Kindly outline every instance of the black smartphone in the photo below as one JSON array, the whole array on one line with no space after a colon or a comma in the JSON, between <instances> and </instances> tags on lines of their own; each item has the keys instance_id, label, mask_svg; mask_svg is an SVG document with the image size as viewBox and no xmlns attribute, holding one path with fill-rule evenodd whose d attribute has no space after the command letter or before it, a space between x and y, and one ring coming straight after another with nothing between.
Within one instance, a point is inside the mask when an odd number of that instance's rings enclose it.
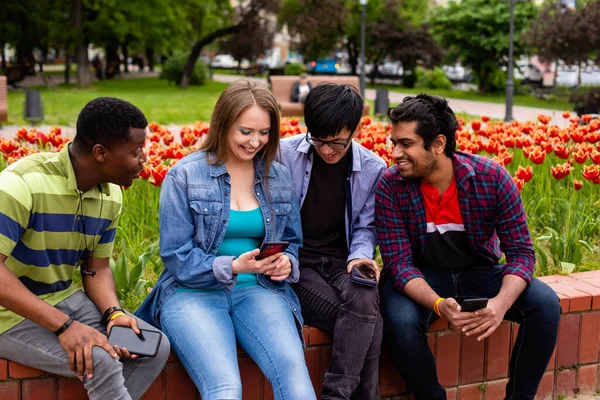
<instances>
[{"instance_id":1,"label":"black smartphone","mask_svg":"<svg viewBox=\"0 0 600 400\"><path fill-rule=\"evenodd\" d=\"M140 329L141 335L139 336L129 327L114 325L109 333L108 340L111 345L116 345L122 348L126 348L131 354L135 354L141 356L145 356L152 357L156 356L162 337L161 332L142 329Z\"/></svg>"},{"instance_id":2,"label":"black smartphone","mask_svg":"<svg viewBox=\"0 0 600 400\"><path fill-rule=\"evenodd\" d=\"M266 242L261 246L259 255L255 257L257 261L270 256L277 253L284 252L287 248L289 246L289 242L285 241L280 242Z\"/></svg>"},{"instance_id":3,"label":"black smartphone","mask_svg":"<svg viewBox=\"0 0 600 400\"><path fill-rule=\"evenodd\" d=\"M371 269L366 266L357 265L353 268L351 274L351 281L358 284L371 287L375 287L377 284L377 278L375 272Z\"/></svg>"},{"instance_id":4,"label":"black smartphone","mask_svg":"<svg viewBox=\"0 0 600 400\"><path fill-rule=\"evenodd\" d=\"M474 298L472 299L466 299L462 301L461 306L461 311L464 312L472 312L485 308L487 305L488 299L486 298Z\"/></svg>"}]
</instances>

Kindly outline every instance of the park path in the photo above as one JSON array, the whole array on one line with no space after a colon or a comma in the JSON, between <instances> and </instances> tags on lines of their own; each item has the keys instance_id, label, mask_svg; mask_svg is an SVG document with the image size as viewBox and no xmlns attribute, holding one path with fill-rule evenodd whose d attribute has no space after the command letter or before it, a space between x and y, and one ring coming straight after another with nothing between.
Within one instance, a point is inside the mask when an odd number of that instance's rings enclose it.
<instances>
[{"instance_id":1,"label":"park path","mask_svg":"<svg viewBox=\"0 0 600 400\"><path fill-rule=\"evenodd\" d=\"M449 106L457 113L465 113L480 116L486 115L494 119L503 119L505 115L505 105L496 103L484 102L449 98ZM520 121L532 120L536 120L538 115L543 114L552 116L552 123L562 126L566 126L567 122L561 115L563 112L555 110L522 106L514 106L513 111L513 118ZM402 102L403 98L412 94L403 93L394 91L389 91L389 96L390 106L394 106ZM11 138L20 126L0 125L0 137ZM126 79L133 78L140 78L155 77L159 74L155 72L141 72L133 71L123 75ZM214 74L213 79L220 82L229 83L241 78L236 75ZM40 77L33 76L20 83L21 87L35 86L44 85ZM365 97L370 100L375 100L376 92L374 89L367 89L365 93ZM62 127L65 134L72 136L74 135L74 127ZM168 126L174 132L178 132L181 126L179 125ZM37 128L44 132L49 130L50 126L40 126ZM262 82L266 84L266 78L251 78ZM59 77L53 77L52 80L59 80Z\"/></svg>"}]
</instances>

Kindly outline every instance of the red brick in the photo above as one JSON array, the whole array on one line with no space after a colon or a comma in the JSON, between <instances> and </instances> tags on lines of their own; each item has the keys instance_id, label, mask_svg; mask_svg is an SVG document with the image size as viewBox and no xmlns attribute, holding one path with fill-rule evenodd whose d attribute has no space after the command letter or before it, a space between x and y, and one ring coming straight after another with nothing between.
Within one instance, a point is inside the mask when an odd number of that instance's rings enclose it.
<instances>
[{"instance_id":1,"label":"red brick","mask_svg":"<svg viewBox=\"0 0 600 400\"><path fill-rule=\"evenodd\" d=\"M566 281L574 280L575 279L570 276L560 275L553 275L549 276L545 276L538 278L539 280L548 284Z\"/></svg>"},{"instance_id":2,"label":"red brick","mask_svg":"<svg viewBox=\"0 0 600 400\"><path fill-rule=\"evenodd\" d=\"M559 303L561 310L561 314L565 314L569 312L570 304L570 299L569 297L559 293L556 293L559 299Z\"/></svg>"},{"instance_id":3,"label":"red brick","mask_svg":"<svg viewBox=\"0 0 600 400\"><path fill-rule=\"evenodd\" d=\"M480 384L469 384L471 385L459 386L458 389L458 400L481 400L483 397L483 393L480 389Z\"/></svg>"},{"instance_id":4,"label":"red brick","mask_svg":"<svg viewBox=\"0 0 600 400\"><path fill-rule=\"evenodd\" d=\"M322 374L321 365L321 349L315 347L311 348L309 347L305 349L304 354L311 381L312 381L315 392L319 395L321 391L322 380L324 372Z\"/></svg>"},{"instance_id":5,"label":"red brick","mask_svg":"<svg viewBox=\"0 0 600 400\"><path fill-rule=\"evenodd\" d=\"M302 331L305 344L308 346L309 340L309 328L306 326L304 326Z\"/></svg>"},{"instance_id":6,"label":"red brick","mask_svg":"<svg viewBox=\"0 0 600 400\"><path fill-rule=\"evenodd\" d=\"M447 400L457 400L458 393L458 389L456 387L452 387L450 388L446 388L446 394Z\"/></svg>"},{"instance_id":7,"label":"red brick","mask_svg":"<svg viewBox=\"0 0 600 400\"><path fill-rule=\"evenodd\" d=\"M167 363L171 363L175 362L179 363L179 361L176 355L173 351L171 351L169 356L167 360Z\"/></svg>"},{"instance_id":8,"label":"red brick","mask_svg":"<svg viewBox=\"0 0 600 400\"><path fill-rule=\"evenodd\" d=\"M0 382L0 400L20 400L20 388L19 381L13 381L11 382Z\"/></svg>"},{"instance_id":9,"label":"red brick","mask_svg":"<svg viewBox=\"0 0 600 400\"><path fill-rule=\"evenodd\" d=\"M427 335L427 339L429 347L433 355L434 353L435 355L435 351L436 335L433 333L428 333Z\"/></svg>"},{"instance_id":10,"label":"red brick","mask_svg":"<svg viewBox=\"0 0 600 400\"><path fill-rule=\"evenodd\" d=\"M569 297L570 301L569 312L584 311L591 309L591 303L592 297L588 294L581 291L573 288L562 283L552 283L548 285L555 291L555 292ZM567 310L563 310L564 313Z\"/></svg>"},{"instance_id":11,"label":"red brick","mask_svg":"<svg viewBox=\"0 0 600 400\"><path fill-rule=\"evenodd\" d=\"M28 378L32 378L41 376L45 374L45 372L41 370L29 367L13 361L9 361L8 364L9 377L15 379Z\"/></svg>"},{"instance_id":12,"label":"red brick","mask_svg":"<svg viewBox=\"0 0 600 400\"><path fill-rule=\"evenodd\" d=\"M591 312L589 313L583 313L581 319L581 328L579 348L579 364L597 363L598 359L600 332L600 312Z\"/></svg>"},{"instance_id":13,"label":"red brick","mask_svg":"<svg viewBox=\"0 0 600 400\"><path fill-rule=\"evenodd\" d=\"M196 387L181 364L171 364L166 366L164 370L163 369L164 377L165 391L164 391L166 399L177 399L194 400L199 397Z\"/></svg>"},{"instance_id":14,"label":"red brick","mask_svg":"<svg viewBox=\"0 0 600 400\"><path fill-rule=\"evenodd\" d=\"M504 379L500 380L495 380L488 382L487 381L485 385L484 398L486 400L501 400L505 398L506 392L506 385L509 379Z\"/></svg>"},{"instance_id":15,"label":"red brick","mask_svg":"<svg viewBox=\"0 0 600 400\"><path fill-rule=\"evenodd\" d=\"M380 391L382 396L398 395L406 393L406 386L404 381L396 371L392 364L391 359L388 353L383 351L380 360L380 369L379 367L380 374L379 379Z\"/></svg>"},{"instance_id":16,"label":"red brick","mask_svg":"<svg viewBox=\"0 0 600 400\"><path fill-rule=\"evenodd\" d=\"M538 387L536 399L541 400L550 400L553 398L554 384L554 371L550 372L546 372L543 376Z\"/></svg>"},{"instance_id":17,"label":"red brick","mask_svg":"<svg viewBox=\"0 0 600 400\"><path fill-rule=\"evenodd\" d=\"M556 355L557 347L555 346L551 357L546 368L546 371L554 371L556 367Z\"/></svg>"},{"instance_id":18,"label":"red brick","mask_svg":"<svg viewBox=\"0 0 600 400\"><path fill-rule=\"evenodd\" d=\"M569 286L582 292L586 293L592 297L592 302L591 309L600 309L600 287L595 286L585 282L586 281L568 281L563 283L564 285Z\"/></svg>"},{"instance_id":19,"label":"red brick","mask_svg":"<svg viewBox=\"0 0 600 400\"><path fill-rule=\"evenodd\" d=\"M595 392L598 386L598 381L597 383L598 375L598 364L593 365L581 366L578 371L577 386L579 393L585 394Z\"/></svg>"},{"instance_id":20,"label":"red brick","mask_svg":"<svg viewBox=\"0 0 600 400\"><path fill-rule=\"evenodd\" d=\"M589 284L598 287L600 287L600 278L591 278L589 279L585 279L584 281Z\"/></svg>"},{"instance_id":21,"label":"red brick","mask_svg":"<svg viewBox=\"0 0 600 400\"><path fill-rule=\"evenodd\" d=\"M487 344L485 376L485 380L490 380L508 377L508 370L510 351L511 326L509 323L503 322L487 340Z\"/></svg>"},{"instance_id":22,"label":"red brick","mask_svg":"<svg viewBox=\"0 0 600 400\"><path fill-rule=\"evenodd\" d=\"M58 395L59 400L87 400L88 398L87 393L82 382L75 378L71 378L59 377L58 380Z\"/></svg>"},{"instance_id":23,"label":"red brick","mask_svg":"<svg viewBox=\"0 0 600 400\"><path fill-rule=\"evenodd\" d=\"M238 359L242 383L242 398L255 399L260 399L262 391L262 387L261 383L262 373L259 368L250 357L243 357Z\"/></svg>"},{"instance_id":24,"label":"red brick","mask_svg":"<svg viewBox=\"0 0 600 400\"><path fill-rule=\"evenodd\" d=\"M557 368L570 367L577 364L580 318L580 314L569 314L561 316L557 346L556 366Z\"/></svg>"},{"instance_id":25,"label":"red brick","mask_svg":"<svg viewBox=\"0 0 600 400\"><path fill-rule=\"evenodd\" d=\"M145 393L140 400L163 400L164 396L163 373L161 373L155 380L150 387Z\"/></svg>"},{"instance_id":26,"label":"red brick","mask_svg":"<svg viewBox=\"0 0 600 400\"><path fill-rule=\"evenodd\" d=\"M40 399L47 400L58 400L57 381L55 377L50 379L42 379L26 380L22 381L22 400L36 400Z\"/></svg>"},{"instance_id":27,"label":"red brick","mask_svg":"<svg viewBox=\"0 0 600 400\"><path fill-rule=\"evenodd\" d=\"M572 278L579 280L598 278L600 279L600 271L596 270L594 271L590 271L574 273L569 275Z\"/></svg>"},{"instance_id":28,"label":"red brick","mask_svg":"<svg viewBox=\"0 0 600 400\"><path fill-rule=\"evenodd\" d=\"M439 381L442 386L455 386L458 382L459 363L460 341L460 333L452 331L437 332L436 364Z\"/></svg>"},{"instance_id":29,"label":"red brick","mask_svg":"<svg viewBox=\"0 0 600 400\"><path fill-rule=\"evenodd\" d=\"M7 380L8 376L8 361L4 359L0 359L0 381L2 381Z\"/></svg>"},{"instance_id":30,"label":"red brick","mask_svg":"<svg viewBox=\"0 0 600 400\"><path fill-rule=\"evenodd\" d=\"M512 322L510 323L511 327L511 335L510 350L512 353L512 350L516 341L517 335L518 337L518 332L520 328L520 324Z\"/></svg>"},{"instance_id":31,"label":"red brick","mask_svg":"<svg viewBox=\"0 0 600 400\"><path fill-rule=\"evenodd\" d=\"M314 345L331 344L332 342L332 338L330 334L324 331L315 328L309 327L309 340L308 344L310 345Z\"/></svg>"},{"instance_id":32,"label":"red brick","mask_svg":"<svg viewBox=\"0 0 600 400\"><path fill-rule=\"evenodd\" d=\"M449 328L448 321L444 318L439 318L430 326L429 331L433 331L444 330Z\"/></svg>"},{"instance_id":33,"label":"red brick","mask_svg":"<svg viewBox=\"0 0 600 400\"><path fill-rule=\"evenodd\" d=\"M565 369L556 373L555 397L563 396L573 396L576 382L576 370L572 369Z\"/></svg>"},{"instance_id":34,"label":"red brick","mask_svg":"<svg viewBox=\"0 0 600 400\"><path fill-rule=\"evenodd\" d=\"M460 384L479 382L483 381L485 354L485 341L477 341L477 335L467 336L462 334L462 342L460 360Z\"/></svg>"}]
</instances>

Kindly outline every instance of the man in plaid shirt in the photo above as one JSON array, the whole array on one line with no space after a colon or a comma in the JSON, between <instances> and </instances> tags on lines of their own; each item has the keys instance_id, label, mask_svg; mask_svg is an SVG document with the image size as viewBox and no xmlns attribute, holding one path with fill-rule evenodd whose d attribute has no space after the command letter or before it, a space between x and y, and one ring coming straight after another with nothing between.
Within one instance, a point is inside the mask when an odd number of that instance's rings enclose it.
<instances>
[{"instance_id":1,"label":"man in plaid shirt","mask_svg":"<svg viewBox=\"0 0 600 400\"><path fill-rule=\"evenodd\" d=\"M487 158L455 151L457 121L446 100L439 97L422 94L415 97L406 97L403 102L388 112L392 125L391 138L396 165L384 172L377 188L375 218L380 249L384 264L384 275L381 293L381 309L385 324L384 336L396 368L413 392L416 399L446 399L445 389L438 382L435 361L427 342L426 331L438 317L445 317L453 329L482 340L490 336L504 319L521 323L509 365L509 380L506 391L506 399L534 399L538 386L555 347L561 311L556 293L544 283L532 277L535 265L535 256L520 195L510 175L502 166ZM464 299L486 298L488 303L478 310ZM498 265L503 252L507 263Z\"/></svg>"}]
</instances>

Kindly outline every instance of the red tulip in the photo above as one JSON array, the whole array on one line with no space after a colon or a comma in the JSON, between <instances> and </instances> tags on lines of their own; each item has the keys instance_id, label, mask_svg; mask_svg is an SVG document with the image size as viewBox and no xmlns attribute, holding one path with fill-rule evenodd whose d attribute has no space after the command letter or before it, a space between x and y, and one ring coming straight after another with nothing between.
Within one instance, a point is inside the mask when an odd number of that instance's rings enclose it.
<instances>
[{"instance_id":1,"label":"red tulip","mask_svg":"<svg viewBox=\"0 0 600 400\"><path fill-rule=\"evenodd\" d=\"M528 167L524 168L521 166L519 166L515 174L515 176L522 180L526 182L528 182L532 179L532 175L533 171L531 166L526 166Z\"/></svg>"},{"instance_id":2,"label":"red tulip","mask_svg":"<svg viewBox=\"0 0 600 400\"><path fill-rule=\"evenodd\" d=\"M600 172L599 168L595 165L586 165L588 166L584 166L582 174L588 180L592 180L592 181L600 176Z\"/></svg>"},{"instance_id":3,"label":"red tulip","mask_svg":"<svg viewBox=\"0 0 600 400\"><path fill-rule=\"evenodd\" d=\"M580 190L582 188L583 184L583 182L579 180L575 180L574 179L573 184L575 190Z\"/></svg>"}]
</instances>

